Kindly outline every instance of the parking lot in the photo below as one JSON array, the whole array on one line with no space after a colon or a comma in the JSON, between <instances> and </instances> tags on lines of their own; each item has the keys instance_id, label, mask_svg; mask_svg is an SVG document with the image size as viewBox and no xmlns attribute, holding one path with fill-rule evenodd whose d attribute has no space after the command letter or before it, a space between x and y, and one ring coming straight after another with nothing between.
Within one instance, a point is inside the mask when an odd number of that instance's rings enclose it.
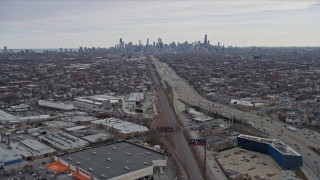
<instances>
[{"instance_id":1,"label":"parking lot","mask_svg":"<svg viewBox=\"0 0 320 180\"><path fill-rule=\"evenodd\" d=\"M223 153L217 156L217 159L220 164L225 170L229 170L239 172L243 174L248 174L251 178L256 179L262 178L269 179L288 179L288 177L295 177L294 172L289 170L283 170L269 155L237 148L236 148L221 152Z\"/></svg>"}]
</instances>

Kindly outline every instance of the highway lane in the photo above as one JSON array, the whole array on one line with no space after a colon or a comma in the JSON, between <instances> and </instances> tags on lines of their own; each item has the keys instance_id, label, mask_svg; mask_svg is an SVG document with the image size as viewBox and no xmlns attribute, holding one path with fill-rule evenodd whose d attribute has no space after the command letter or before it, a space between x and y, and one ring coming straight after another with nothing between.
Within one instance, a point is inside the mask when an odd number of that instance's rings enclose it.
<instances>
[{"instance_id":1,"label":"highway lane","mask_svg":"<svg viewBox=\"0 0 320 180\"><path fill-rule=\"evenodd\" d=\"M183 79L178 76L166 63L163 63L156 59L153 59L159 74L163 79L167 81L170 86L176 90L179 95L180 99L190 104L198 106L204 109L212 111L224 116L228 118L234 117L241 120L245 121L249 121L253 122L257 124L263 124L263 127L270 129L269 133L271 136L278 137L278 134L283 134L284 137L289 139L295 142L292 144L299 144L300 147L303 147L303 152L310 153L314 153L307 147L310 146L318 147L320 143L320 138L319 134L315 133L306 138L306 135L303 136L303 130L297 130L297 132L289 131L284 131L284 124L276 121L270 122L270 118L262 117L252 113L244 112L222 104L214 102L211 102L203 97L192 87ZM316 178L318 173L320 158L318 155L312 156L305 156L303 153L304 165L302 168L306 173L308 175L309 179ZM314 162L317 161L317 163Z\"/></svg>"},{"instance_id":2,"label":"highway lane","mask_svg":"<svg viewBox=\"0 0 320 180\"><path fill-rule=\"evenodd\" d=\"M211 155L210 151L207 151L207 159L206 164L207 168L207 172L212 180L225 180L227 179L223 172L218 165L216 161ZM177 92L174 90L173 89L174 95L174 107L179 117L180 120L181 118L184 127L187 126L187 123L185 118L181 113L184 109L185 108L178 105L179 102L177 98ZM203 159L204 150L203 147L195 147L196 150L199 156ZM197 137L192 137L192 135L190 134L192 138L199 138ZM211 161L210 159L211 157ZM214 168L215 167L217 168Z\"/></svg>"},{"instance_id":3,"label":"highway lane","mask_svg":"<svg viewBox=\"0 0 320 180\"><path fill-rule=\"evenodd\" d=\"M186 140L183 135L180 131L174 131L174 133L173 138L177 153L179 155L179 159L183 162L180 163L183 164L186 169L186 173L187 171L189 177L188 178L192 180L202 180L203 178L198 166L198 165L192 153ZM162 88L159 80L155 74L153 67L152 68L151 64L149 60L149 69L150 69L153 81L155 83L156 91L157 91L159 95L160 103L164 112L165 112L168 118L169 125L174 127L177 123L174 114L170 105L163 89Z\"/></svg>"}]
</instances>

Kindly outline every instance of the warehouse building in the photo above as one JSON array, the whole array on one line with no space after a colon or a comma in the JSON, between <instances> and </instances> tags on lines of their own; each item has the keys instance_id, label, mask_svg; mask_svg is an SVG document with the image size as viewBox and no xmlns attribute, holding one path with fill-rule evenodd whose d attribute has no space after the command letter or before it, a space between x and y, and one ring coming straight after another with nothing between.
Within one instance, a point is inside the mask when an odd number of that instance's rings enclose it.
<instances>
[{"instance_id":1,"label":"warehouse building","mask_svg":"<svg viewBox=\"0 0 320 180\"><path fill-rule=\"evenodd\" d=\"M22 157L16 153L12 151L6 150L0 147L0 168L5 168L7 166L13 165L19 163L23 162L22 161Z\"/></svg>"},{"instance_id":2,"label":"warehouse building","mask_svg":"<svg viewBox=\"0 0 320 180\"><path fill-rule=\"evenodd\" d=\"M63 122L64 121L73 122L83 124L88 124L91 122L89 121L99 120L96 118L91 116L77 115L72 115L72 114L66 117L63 117L61 118Z\"/></svg>"},{"instance_id":3,"label":"warehouse building","mask_svg":"<svg viewBox=\"0 0 320 180\"><path fill-rule=\"evenodd\" d=\"M202 123L204 122L213 120L213 118L209 116L204 115L202 112L196 111L196 110L192 108L188 108L187 110L188 114L192 116L192 120L198 123Z\"/></svg>"},{"instance_id":4,"label":"warehouse building","mask_svg":"<svg viewBox=\"0 0 320 180\"><path fill-rule=\"evenodd\" d=\"M254 102L256 101L244 100L238 100L232 99L230 102L230 104L236 105L242 107L253 108L266 106L265 105L264 103Z\"/></svg>"},{"instance_id":5,"label":"warehouse building","mask_svg":"<svg viewBox=\"0 0 320 180\"><path fill-rule=\"evenodd\" d=\"M93 121L91 123L96 125L99 126L103 126L108 128L108 129L117 131L120 135L126 137L130 136L132 137L139 134L144 133L148 131L148 128L145 126L130 122L114 118L109 118L101 120Z\"/></svg>"},{"instance_id":6,"label":"warehouse building","mask_svg":"<svg viewBox=\"0 0 320 180\"><path fill-rule=\"evenodd\" d=\"M144 93L130 93L125 100L125 108L128 109L135 109L137 107L143 106L142 105L145 98Z\"/></svg>"},{"instance_id":7,"label":"warehouse building","mask_svg":"<svg viewBox=\"0 0 320 180\"><path fill-rule=\"evenodd\" d=\"M237 142L237 136L225 136L220 134L220 135L213 136L207 139L207 148L214 151L220 151L224 149L231 148L229 147L234 147L238 145Z\"/></svg>"},{"instance_id":8,"label":"warehouse building","mask_svg":"<svg viewBox=\"0 0 320 180\"><path fill-rule=\"evenodd\" d=\"M283 169L288 170L292 170L297 169L303 165L302 160L302 156L291 148L282 142L278 140L274 139L269 139L252 136L246 135L239 135L237 139L238 139L238 145L239 145L243 148L248 150L255 151L266 154L269 154Z\"/></svg>"},{"instance_id":9,"label":"warehouse building","mask_svg":"<svg viewBox=\"0 0 320 180\"><path fill-rule=\"evenodd\" d=\"M50 146L60 151L67 152L71 152L79 150L89 145L89 142L86 141L74 136L69 134L62 131L47 131L47 133L38 137L43 142L47 143Z\"/></svg>"},{"instance_id":10,"label":"warehouse building","mask_svg":"<svg viewBox=\"0 0 320 180\"><path fill-rule=\"evenodd\" d=\"M98 134L94 134L82 137L82 139L89 141L91 143L97 143L109 140L113 138L113 135L108 133L96 133Z\"/></svg>"},{"instance_id":11,"label":"warehouse building","mask_svg":"<svg viewBox=\"0 0 320 180\"><path fill-rule=\"evenodd\" d=\"M67 104L60 102L56 102L45 100L38 100L38 105L44 107L56 109L63 110L73 110L74 108L73 104Z\"/></svg>"},{"instance_id":12,"label":"warehouse building","mask_svg":"<svg viewBox=\"0 0 320 180\"><path fill-rule=\"evenodd\" d=\"M52 163L55 169L60 171L69 169L77 179L90 180L102 179L119 180L139 179L145 177L152 177L155 168L160 168L162 171L166 164L166 155L162 153L136 144L125 141L117 142L108 145L87 149L77 152L61 155L54 158L56 162ZM46 168L51 169L50 164ZM63 168L55 168L58 166Z\"/></svg>"},{"instance_id":13,"label":"warehouse building","mask_svg":"<svg viewBox=\"0 0 320 180\"><path fill-rule=\"evenodd\" d=\"M80 97L74 98L75 101L80 103L80 104L78 103L75 105L81 107L86 107L82 105L84 104L90 105L91 105L94 107L105 108L109 108L119 103L120 98L115 97L104 94L103 95L99 95L84 97Z\"/></svg>"},{"instance_id":14,"label":"warehouse building","mask_svg":"<svg viewBox=\"0 0 320 180\"><path fill-rule=\"evenodd\" d=\"M25 140L15 143L11 144L12 150L17 154L18 154L22 155L23 159L28 160L32 160L40 158L45 157L53 156L55 154L56 150L49 147L43 144L36 140L26 139Z\"/></svg>"}]
</instances>

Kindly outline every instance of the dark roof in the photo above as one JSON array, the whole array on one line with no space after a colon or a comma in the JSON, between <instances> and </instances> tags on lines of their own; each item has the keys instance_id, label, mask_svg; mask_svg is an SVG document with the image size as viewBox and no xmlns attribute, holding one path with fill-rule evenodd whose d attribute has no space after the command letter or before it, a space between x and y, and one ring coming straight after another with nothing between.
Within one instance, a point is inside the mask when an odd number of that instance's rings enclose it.
<instances>
[{"instance_id":1,"label":"dark roof","mask_svg":"<svg viewBox=\"0 0 320 180\"><path fill-rule=\"evenodd\" d=\"M102 174L108 179L132 172L141 169L152 166L152 160L156 160L165 159L165 154L161 153L145 147L132 143L126 141L122 141L103 146L83 150L78 152L66 154L59 156L62 160L69 162L73 165L81 168L95 176L95 177L100 179ZM88 169L91 168L92 170Z\"/></svg>"}]
</instances>

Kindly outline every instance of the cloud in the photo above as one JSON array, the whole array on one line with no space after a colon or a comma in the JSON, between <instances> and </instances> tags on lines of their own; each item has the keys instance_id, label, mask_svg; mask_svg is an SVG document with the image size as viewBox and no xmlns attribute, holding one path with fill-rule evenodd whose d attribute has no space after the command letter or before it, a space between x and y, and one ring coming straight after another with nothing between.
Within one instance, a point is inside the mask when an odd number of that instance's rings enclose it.
<instances>
[{"instance_id":1,"label":"cloud","mask_svg":"<svg viewBox=\"0 0 320 180\"><path fill-rule=\"evenodd\" d=\"M220 34L222 30L232 33L227 28L231 27L243 31L247 28L256 29L257 24L265 28L266 25L284 27L280 23L298 24L305 23L306 18L312 23L319 19L319 13L304 11L319 5L317 1L271 1L267 0L259 1L255 0L247 1L209 1L205 0L193 1L173 1L167 0L165 1L2 1L0 8L0 39L9 39L4 37L25 36L44 38L47 36L54 36L68 38L67 35L74 36L95 36L95 34L100 34L116 36L128 36L128 39L135 40L137 35L141 36L145 35L174 37L178 40L183 39L182 35L189 37L186 32L190 33L190 37L212 31ZM304 14L295 13L302 10ZM283 22L284 18L287 22ZM52 40L48 38L48 42Z\"/></svg>"}]
</instances>

